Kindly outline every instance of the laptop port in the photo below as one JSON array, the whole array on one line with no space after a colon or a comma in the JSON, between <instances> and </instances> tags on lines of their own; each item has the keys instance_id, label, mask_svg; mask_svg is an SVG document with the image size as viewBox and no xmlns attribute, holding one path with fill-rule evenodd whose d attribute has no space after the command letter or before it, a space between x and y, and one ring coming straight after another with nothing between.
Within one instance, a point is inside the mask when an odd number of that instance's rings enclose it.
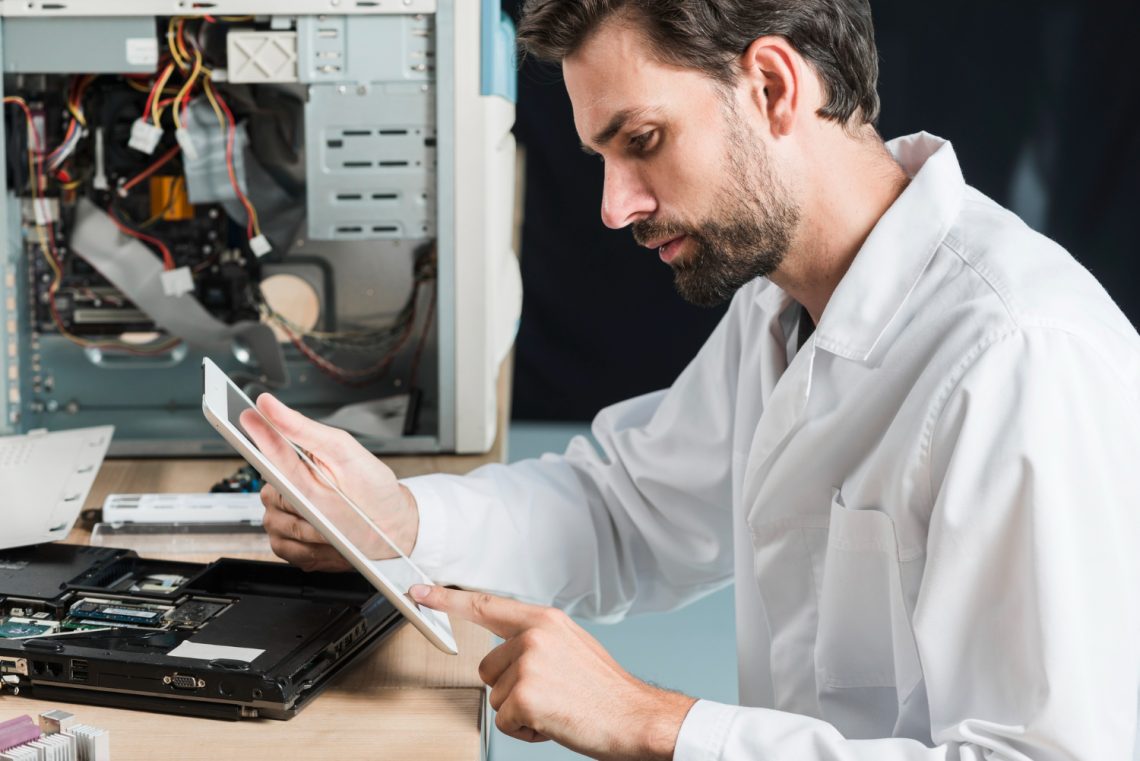
<instances>
[{"instance_id":1,"label":"laptop port","mask_svg":"<svg viewBox=\"0 0 1140 761\"><path fill-rule=\"evenodd\" d=\"M0 674L15 674L24 676L28 676L28 664L27 660L23 658L5 657L0 657Z\"/></svg>"},{"instance_id":2,"label":"laptop port","mask_svg":"<svg viewBox=\"0 0 1140 761\"><path fill-rule=\"evenodd\" d=\"M46 662L45 664L47 675L54 677L61 677L63 673L63 664L55 662Z\"/></svg>"},{"instance_id":3,"label":"laptop port","mask_svg":"<svg viewBox=\"0 0 1140 761\"><path fill-rule=\"evenodd\" d=\"M196 678L192 676L175 673L164 677L162 682L177 689L197 689L205 686L205 681Z\"/></svg>"},{"instance_id":4,"label":"laptop port","mask_svg":"<svg viewBox=\"0 0 1140 761\"><path fill-rule=\"evenodd\" d=\"M79 659L72 659L70 665L70 679L74 682L87 682L89 677L88 668L88 661Z\"/></svg>"}]
</instances>

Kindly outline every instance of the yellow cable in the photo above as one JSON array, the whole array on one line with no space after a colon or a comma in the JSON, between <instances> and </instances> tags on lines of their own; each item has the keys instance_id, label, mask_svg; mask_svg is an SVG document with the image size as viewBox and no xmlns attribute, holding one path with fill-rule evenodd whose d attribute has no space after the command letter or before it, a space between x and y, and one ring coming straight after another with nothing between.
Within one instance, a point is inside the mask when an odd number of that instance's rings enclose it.
<instances>
[{"instance_id":1,"label":"yellow cable","mask_svg":"<svg viewBox=\"0 0 1140 761\"><path fill-rule=\"evenodd\" d=\"M82 110L82 104L81 99L86 87L95 79L95 75L87 75L76 89L76 100L73 102L69 97L67 108L75 120L84 128L87 126L85 116Z\"/></svg>"},{"instance_id":2,"label":"yellow cable","mask_svg":"<svg viewBox=\"0 0 1140 761\"><path fill-rule=\"evenodd\" d=\"M172 17L168 22L168 26L166 36L169 49L173 58L181 69L187 69L189 65L187 61L181 57L175 37L175 28L176 18Z\"/></svg>"},{"instance_id":3,"label":"yellow cable","mask_svg":"<svg viewBox=\"0 0 1140 761\"><path fill-rule=\"evenodd\" d=\"M227 135L228 142L228 122L221 109L213 92L213 83L208 73L204 78L204 90L222 129ZM244 199L243 205L250 216L255 237L261 235L261 230L257 213L252 203L244 194L240 194L239 200ZM235 179L236 177L236 166L235 168Z\"/></svg>"},{"instance_id":4,"label":"yellow cable","mask_svg":"<svg viewBox=\"0 0 1140 761\"><path fill-rule=\"evenodd\" d=\"M190 54L184 44L182 31L180 28L175 35L175 41L183 57L189 62ZM185 18L178 19L179 25L184 25L186 20Z\"/></svg>"},{"instance_id":5,"label":"yellow cable","mask_svg":"<svg viewBox=\"0 0 1140 761\"><path fill-rule=\"evenodd\" d=\"M28 159L33 210L33 220L42 255L52 271L53 279L49 289L50 295L53 299L62 281L62 271L50 253L50 247L44 227L34 213L35 205L39 202L38 175L35 166L35 154L32 136L35 128L25 111L25 120L28 133ZM180 343L178 339L168 339L152 345L137 346L120 340L94 341L82 338L66 330L57 319L56 326L61 336L78 345L85 347L95 346L102 347L113 347L135 351L160 353ZM16 96L5 96L2 101L27 105L23 98Z\"/></svg>"},{"instance_id":6,"label":"yellow cable","mask_svg":"<svg viewBox=\"0 0 1140 761\"><path fill-rule=\"evenodd\" d=\"M62 272L50 253L50 249L46 233L35 212L36 205L39 201L38 176L35 166L35 155L32 137L35 127L25 111L26 128L28 132L28 148L29 182L31 190L34 227L39 241L40 251L53 273L53 281L49 288L49 293L53 298L62 280ZM70 334L61 325L57 323L60 333L69 339L81 345L87 346L91 343ZM26 106L24 99L16 96L9 96L4 98L4 103L13 102Z\"/></svg>"},{"instance_id":7,"label":"yellow cable","mask_svg":"<svg viewBox=\"0 0 1140 761\"><path fill-rule=\"evenodd\" d=\"M152 118L155 126L160 126L160 122L162 107L159 105L162 94L167 82L172 74L174 68L173 64L168 64L155 86L156 93L152 109Z\"/></svg>"},{"instance_id":8,"label":"yellow cable","mask_svg":"<svg viewBox=\"0 0 1140 761\"><path fill-rule=\"evenodd\" d=\"M172 105L174 122L177 129L182 129L181 114L183 99L187 93L194 85L202 69L202 58L201 53L196 51L194 66L189 76L183 86L178 92Z\"/></svg>"},{"instance_id":9,"label":"yellow cable","mask_svg":"<svg viewBox=\"0 0 1140 761\"><path fill-rule=\"evenodd\" d=\"M39 242L41 253L53 273L53 280L49 288L49 293L53 299L62 279L62 272L50 252L50 248L46 233L36 213L36 206L39 202L38 175L36 171L34 149L31 136L35 125L26 117L26 127L29 133L28 140L28 158L33 211L33 218L34 226ZM56 323L60 333L70 340L85 346L90 345L90 343L68 333L61 324ZM20 103L26 103L21 97L4 98L6 102L10 100Z\"/></svg>"},{"instance_id":10,"label":"yellow cable","mask_svg":"<svg viewBox=\"0 0 1140 761\"><path fill-rule=\"evenodd\" d=\"M213 93L213 88L211 76L208 72L204 78L204 90L218 120L220 127L224 132L227 128L227 122L223 113Z\"/></svg>"}]
</instances>

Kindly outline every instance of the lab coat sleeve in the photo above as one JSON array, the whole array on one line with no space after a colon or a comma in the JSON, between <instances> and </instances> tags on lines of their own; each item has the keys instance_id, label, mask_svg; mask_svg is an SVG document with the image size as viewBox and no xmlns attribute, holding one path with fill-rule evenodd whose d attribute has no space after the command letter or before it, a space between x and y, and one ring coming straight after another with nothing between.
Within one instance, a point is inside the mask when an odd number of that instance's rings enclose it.
<instances>
[{"instance_id":1,"label":"lab coat sleeve","mask_svg":"<svg viewBox=\"0 0 1140 761\"><path fill-rule=\"evenodd\" d=\"M931 744L912 739L846 739L822 720L779 712L697 702L681 728L676 761L723 759L838 761L1129 761L1134 758L1140 661L1137 547L1140 543L1137 455L1140 450L1140 380L1134 342L1131 356L1109 358L1080 338L1056 329L1026 326L996 339L951 383L930 417L929 466L931 513L925 570L912 620L930 713Z\"/></svg>"},{"instance_id":2,"label":"lab coat sleeve","mask_svg":"<svg viewBox=\"0 0 1140 761\"><path fill-rule=\"evenodd\" d=\"M572 441L565 453L508 465L487 465L464 477L436 475L405 480L421 511L421 528L411 557L436 581L562 608L573 615L613 621L631 611L657 611L675 608L729 583L732 573L731 464L742 305L739 296L699 353L670 389L621 402L600 412L591 429L601 451L583 436Z\"/></svg>"}]
</instances>

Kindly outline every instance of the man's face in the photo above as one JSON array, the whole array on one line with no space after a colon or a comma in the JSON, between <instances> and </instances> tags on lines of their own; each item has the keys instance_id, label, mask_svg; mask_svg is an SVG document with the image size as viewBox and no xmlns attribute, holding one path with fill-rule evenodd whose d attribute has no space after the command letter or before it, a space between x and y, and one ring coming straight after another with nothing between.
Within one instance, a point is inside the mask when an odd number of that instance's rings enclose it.
<instances>
[{"instance_id":1,"label":"man's face","mask_svg":"<svg viewBox=\"0 0 1140 761\"><path fill-rule=\"evenodd\" d=\"M581 48L563 62L564 78L573 104L576 125L585 150L602 155L606 165L601 217L606 225L616 229L629 225L638 244L658 250L660 257L674 269L676 288L685 299L700 306L720 304L751 279L772 273L784 258L799 221L799 209L775 172L762 139L748 118L740 116L736 91L718 83L700 71L661 64L629 24L609 22L591 36Z\"/></svg>"}]
</instances>

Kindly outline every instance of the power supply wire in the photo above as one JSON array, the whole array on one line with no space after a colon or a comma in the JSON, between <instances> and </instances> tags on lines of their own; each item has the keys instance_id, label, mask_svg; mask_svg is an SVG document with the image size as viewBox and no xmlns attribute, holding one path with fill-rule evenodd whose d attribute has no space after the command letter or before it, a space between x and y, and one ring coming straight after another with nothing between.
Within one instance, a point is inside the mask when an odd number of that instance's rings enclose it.
<instances>
[{"instance_id":1,"label":"power supply wire","mask_svg":"<svg viewBox=\"0 0 1140 761\"><path fill-rule=\"evenodd\" d=\"M77 336L66 329L57 308L56 298L62 279L62 265L55 242L50 210L46 202L46 178L43 165L44 159L39 137L30 108L25 100L18 96L4 96L3 104L18 106L24 114L28 138L29 181L33 208L34 225L42 253L53 274L53 279L48 289L48 308L54 323L61 336L81 346L115 350L138 355L151 355L168 351L180 343L179 339L168 338L150 345L139 346L121 341L94 341Z\"/></svg>"},{"instance_id":2,"label":"power supply wire","mask_svg":"<svg viewBox=\"0 0 1140 761\"><path fill-rule=\"evenodd\" d=\"M221 94L217 91L213 83L211 74L208 70L203 80L203 88L219 122L226 136L226 164L231 184L236 195L247 212L247 237L250 239L262 235L256 211L251 203L242 190L236 174L234 159L236 125L233 115Z\"/></svg>"}]
</instances>

